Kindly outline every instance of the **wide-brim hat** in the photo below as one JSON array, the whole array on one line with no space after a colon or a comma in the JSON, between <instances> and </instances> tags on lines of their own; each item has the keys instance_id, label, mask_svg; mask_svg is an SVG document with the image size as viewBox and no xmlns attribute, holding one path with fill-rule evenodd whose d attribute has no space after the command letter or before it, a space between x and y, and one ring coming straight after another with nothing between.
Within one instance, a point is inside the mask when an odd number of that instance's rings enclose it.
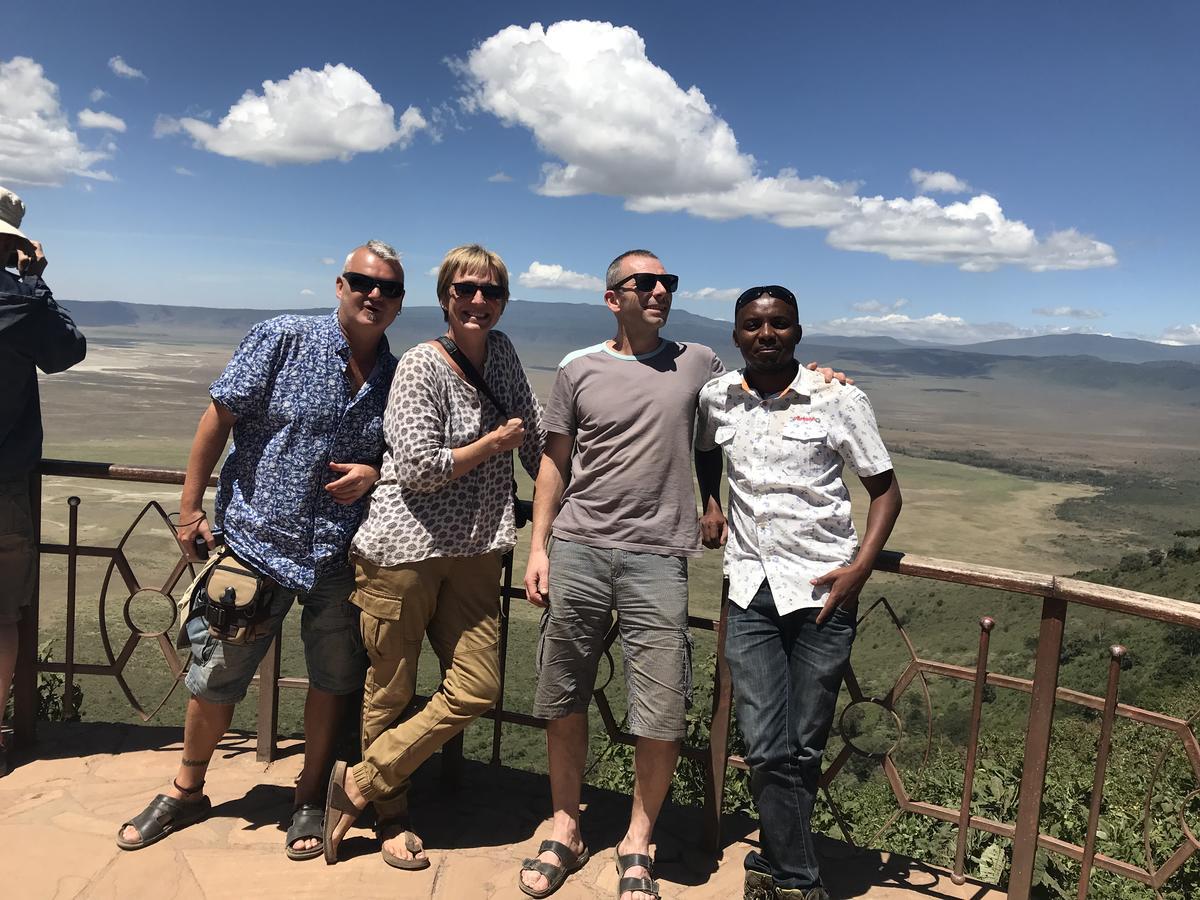
<instances>
[{"instance_id":1,"label":"wide-brim hat","mask_svg":"<svg viewBox=\"0 0 1200 900\"><path fill-rule=\"evenodd\" d=\"M27 244L32 245L31 241L19 228L25 213L25 205L19 196L0 185L0 233L14 235L24 240Z\"/></svg>"}]
</instances>

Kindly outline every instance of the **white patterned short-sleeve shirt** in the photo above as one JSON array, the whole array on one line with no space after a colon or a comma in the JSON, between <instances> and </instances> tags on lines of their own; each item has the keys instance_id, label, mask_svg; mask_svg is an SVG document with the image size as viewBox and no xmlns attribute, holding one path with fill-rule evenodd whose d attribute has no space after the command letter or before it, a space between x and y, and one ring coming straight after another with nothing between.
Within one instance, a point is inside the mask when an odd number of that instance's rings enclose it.
<instances>
[{"instance_id":1,"label":"white patterned short-sleeve shirt","mask_svg":"<svg viewBox=\"0 0 1200 900\"><path fill-rule=\"evenodd\" d=\"M871 405L862 390L836 382L826 384L821 376L802 367L789 387L780 394L765 399L747 385L740 370L729 373L707 384L700 393L696 445L701 451L720 446L728 464L730 533L724 556L724 570L730 580L730 600L745 609L765 578L769 583L780 614L824 605L829 586L813 587L810 580L852 560L857 546L849 495L843 476L844 463L862 478L892 470L892 462L880 436Z\"/></svg>"}]
</instances>

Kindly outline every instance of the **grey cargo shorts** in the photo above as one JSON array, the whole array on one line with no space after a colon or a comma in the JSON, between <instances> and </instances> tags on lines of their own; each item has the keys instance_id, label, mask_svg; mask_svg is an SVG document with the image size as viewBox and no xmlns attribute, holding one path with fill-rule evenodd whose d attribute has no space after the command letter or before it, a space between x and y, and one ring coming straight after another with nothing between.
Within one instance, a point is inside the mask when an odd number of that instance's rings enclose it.
<instances>
[{"instance_id":1,"label":"grey cargo shorts","mask_svg":"<svg viewBox=\"0 0 1200 900\"><path fill-rule=\"evenodd\" d=\"M686 731L686 714L692 699L692 643L687 624L687 558L594 547L555 539L550 548L549 603L542 615L537 652L538 679L533 714L550 720L585 711L591 698L605 636L616 612L623 657L630 731L637 736L666 741L682 740Z\"/></svg>"}]
</instances>

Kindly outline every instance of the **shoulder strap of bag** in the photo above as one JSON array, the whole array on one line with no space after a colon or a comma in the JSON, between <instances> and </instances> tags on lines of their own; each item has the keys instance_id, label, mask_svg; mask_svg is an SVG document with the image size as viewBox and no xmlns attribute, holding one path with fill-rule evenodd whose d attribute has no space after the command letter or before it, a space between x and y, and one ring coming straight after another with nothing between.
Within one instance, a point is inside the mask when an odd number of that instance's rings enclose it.
<instances>
[{"instance_id":1,"label":"shoulder strap of bag","mask_svg":"<svg viewBox=\"0 0 1200 900\"><path fill-rule=\"evenodd\" d=\"M497 398L473 364L451 338L443 335L437 338L437 342L441 345L459 367L463 373L468 382L487 398L505 419L512 418L504 404Z\"/></svg>"}]
</instances>

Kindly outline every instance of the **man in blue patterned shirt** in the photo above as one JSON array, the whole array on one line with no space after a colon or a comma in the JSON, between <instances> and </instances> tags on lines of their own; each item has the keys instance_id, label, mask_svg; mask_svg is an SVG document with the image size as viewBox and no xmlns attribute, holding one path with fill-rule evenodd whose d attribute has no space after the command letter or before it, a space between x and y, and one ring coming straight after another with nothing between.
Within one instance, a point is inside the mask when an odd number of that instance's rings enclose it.
<instances>
[{"instance_id":1,"label":"man in blue patterned shirt","mask_svg":"<svg viewBox=\"0 0 1200 900\"><path fill-rule=\"evenodd\" d=\"M404 273L394 248L371 240L351 253L336 283L337 311L326 316L280 316L254 326L210 391L212 401L201 418L188 460L177 537L193 559L197 538L216 548L202 503L205 487L231 433L234 441L220 474L214 520L238 558L270 580L270 613L255 639L236 645L211 636L204 616L192 618L186 627L193 659L185 680L191 695L187 708L182 759L172 785L118 831L117 842L124 850L140 849L207 815L212 805L202 789L209 761L292 602L302 605L301 631L310 684L305 705L305 764L296 788L294 813L285 848L290 859L306 859L321 855L323 796L339 723L349 696L362 688L365 666L355 607L346 601L354 586L347 549L365 510L366 495L378 478L383 448L382 417L396 363L383 334L402 308Z\"/></svg>"}]
</instances>

